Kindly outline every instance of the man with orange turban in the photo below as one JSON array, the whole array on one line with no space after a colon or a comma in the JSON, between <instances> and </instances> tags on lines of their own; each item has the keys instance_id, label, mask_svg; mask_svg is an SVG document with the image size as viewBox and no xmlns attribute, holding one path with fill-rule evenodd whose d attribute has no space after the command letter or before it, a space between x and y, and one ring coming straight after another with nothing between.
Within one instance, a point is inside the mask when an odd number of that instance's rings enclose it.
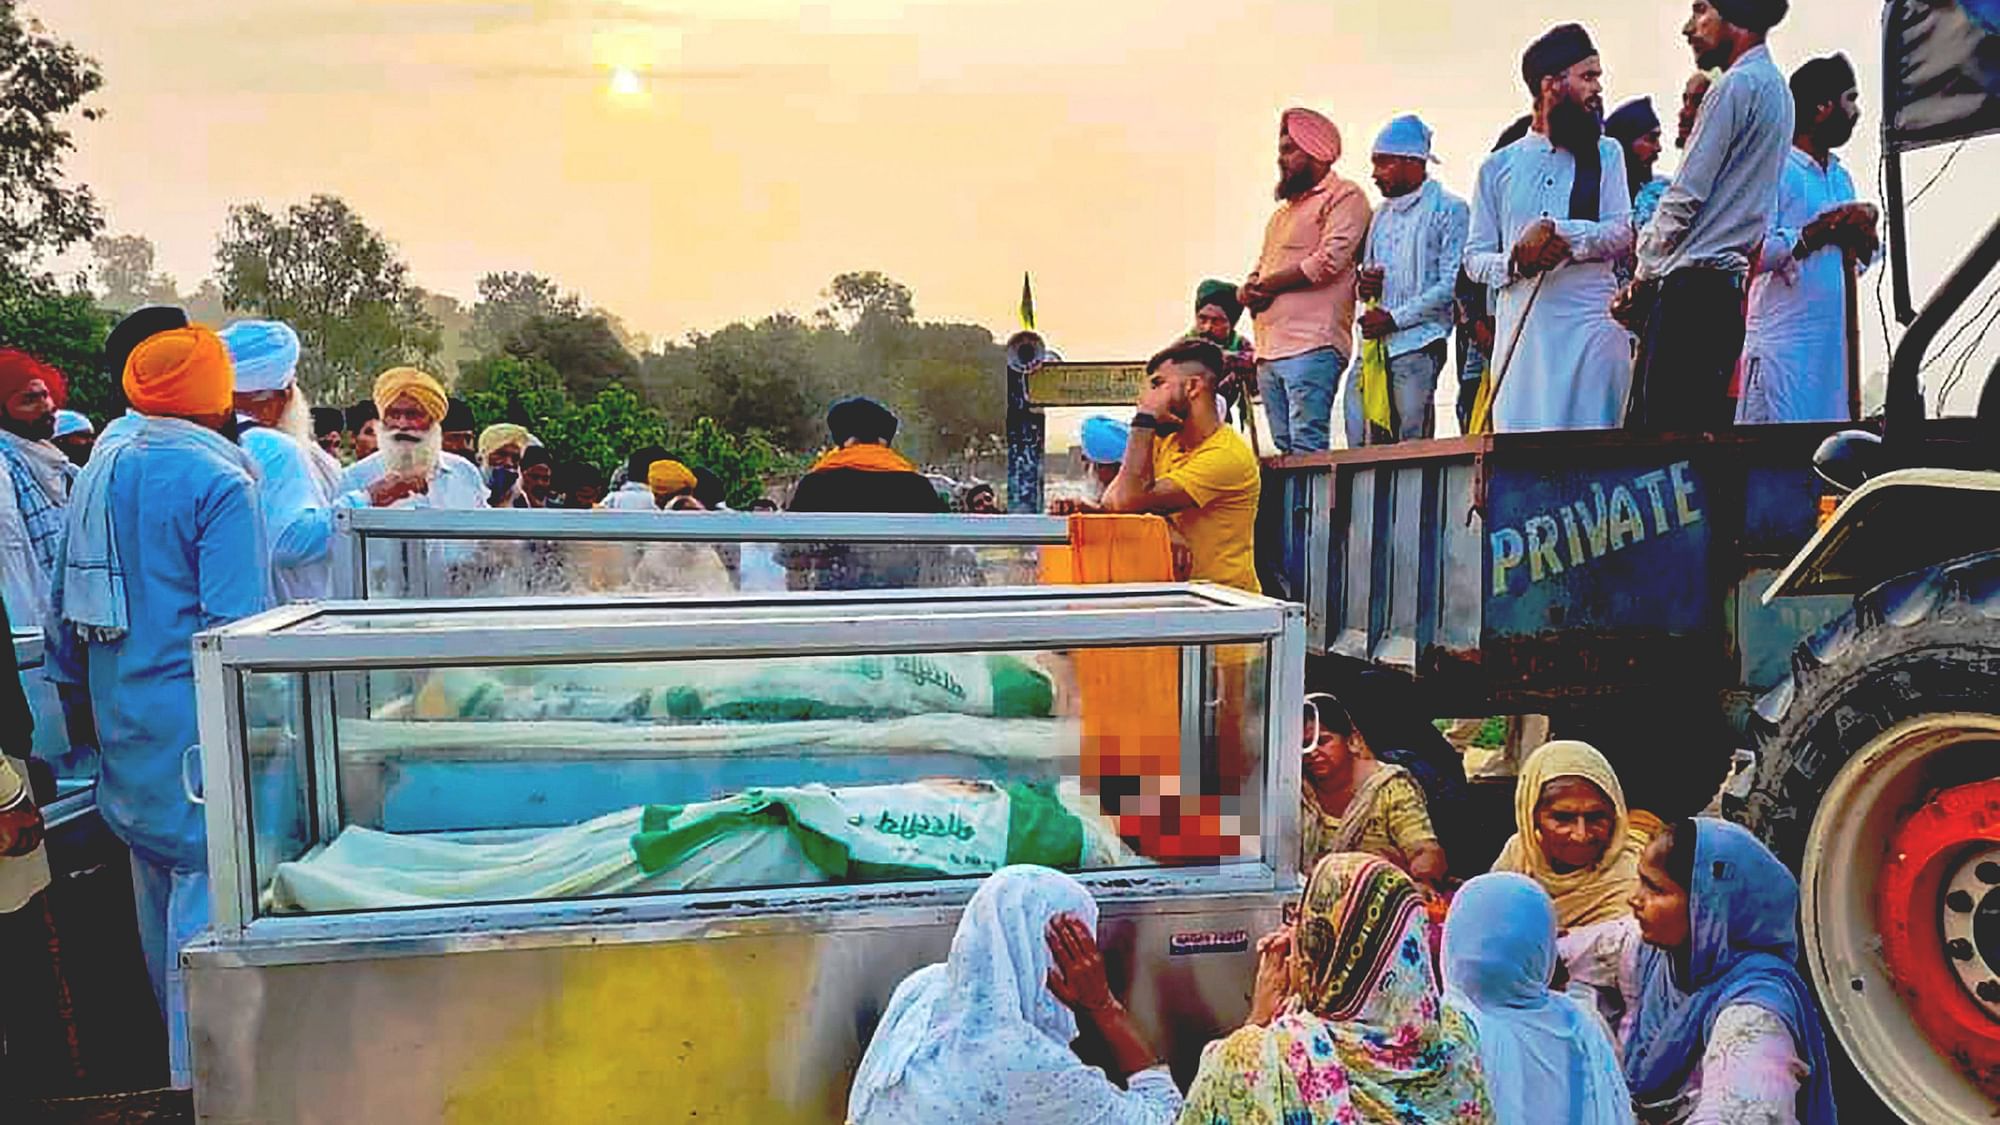
<instances>
[{"instance_id":1,"label":"man with orange turban","mask_svg":"<svg viewBox=\"0 0 2000 1125\"><path fill-rule=\"evenodd\" d=\"M464 458L444 455L441 425L450 407L444 387L429 373L407 366L388 369L377 378L372 397L380 418L379 449L348 468L344 476L341 506L466 509L487 507L487 489L478 468Z\"/></svg>"},{"instance_id":2,"label":"man with orange turban","mask_svg":"<svg viewBox=\"0 0 2000 1125\"><path fill-rule=\"evenodd\" d=\"M1311 109L1293 108L1282 114L1278 147L1279 181L1275 194L1280 204L1268 223L1259 260L1237 295L1241 305L1252 311L1259 383L1272 436L1280 454L1327 450L1334 394L1351 352L1356 292L1356 263L1370 223L1371 210L1359 187L1332 171L1341 153L1340 133L1330 120Z\"/></svg>"},{"instance_id":3,"label":"man with orange turban","mask_svg":"<svg viewBox=\"0 0 2000 1125\"><path fill-rule=\"evenodd\" d=\"M0 348L0 593L13 620L31 629L45 616L64 514L77 471L53 441L58 412L66 402L66 384L61 372L22 351Z\"/></svg>"},{"instance_id":4,"label":"man with orange turban","mask_svg":"<svg viewBox=\"0 0 2000 1125\"><path fill-rule=\"evenodd\" d=\"M108 424L73 491L52 599L48 675L69 690L87 692L101 757L96 802L106 824L130 849L141 946L169 1031L171 1078L177 1088L191 1085L185 995L177 953L208 921L207 854L202 810L189 795L187 778L201 778L192 652L194 634L262 611L271 604L269 556L253 460L232 440L234 373L222 339L205 327L184 327L147 336L130 351L121 380L132 411Z\"/></svg>"}]
</instances>

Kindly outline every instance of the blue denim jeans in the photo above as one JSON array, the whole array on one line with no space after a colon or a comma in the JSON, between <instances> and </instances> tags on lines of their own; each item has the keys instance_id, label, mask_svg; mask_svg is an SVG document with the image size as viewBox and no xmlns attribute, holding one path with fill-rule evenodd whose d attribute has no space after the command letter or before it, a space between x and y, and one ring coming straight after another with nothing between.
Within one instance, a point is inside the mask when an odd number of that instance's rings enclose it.
<instances>
[{"instance_id":1,"label":"blue denim jeans","mask_svg":"<svg viewBox=\"0 0 2000 1125\"><path fill-rule=\"evenodd\" d=\"M1258 378L1273 442L1280 453L1318 452L1330 449L1330 428L1332 409L1342 371L1347 365L1346 357L1331 346L1284 358L1258 362Z\"/></svg>"},{"instance_id":2,"label":"blue denim jeans","mask_svg":"<svg viewBox=\"0 0 2000 1125\"><path fill-rule=\"evenodd\" d=\"M1445 364L1446 342L1441 339L1427 346L1390 358L1389 368L1391 404L1396 430L1393 441L1419 440L1435 436L1435 392L1439 376ZM1367 444L1368 432L1360 386L1362 364L1358 359L1349 367L1344 406L1347 440L1351 448ZM1379 443L1385 439L1378 434L1375 439Z\"/></svg>"}]
</instances>

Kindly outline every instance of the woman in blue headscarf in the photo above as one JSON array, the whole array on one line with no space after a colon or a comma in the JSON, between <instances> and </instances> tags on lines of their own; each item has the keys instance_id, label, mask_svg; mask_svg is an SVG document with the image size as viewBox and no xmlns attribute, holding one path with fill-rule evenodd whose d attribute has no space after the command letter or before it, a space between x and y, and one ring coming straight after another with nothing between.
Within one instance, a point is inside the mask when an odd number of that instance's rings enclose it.
<instances>
[{"instance_id":1,"label":"woman in blue headscarf","mask_svg":"<svg viewBox=\"0 0 2000 1125\"><path fill-rule=\"evenodd\" d=\"M1444 931L1443 950L1446 999L1473 1023L1496 1125L1631 1125L1635 1117L1610 1033L1592 1006L1550 988L1557 961L1557 915L1550 897L1535 880L1515 873L1491 873L1469 880L1454 897Z\"/></svg>"},{"instance_id":2,"label":"woman in blue headscarf","mask_svg":"<svg viewBox=\"0 0 2000 1125\"><path fill-rule=\"evenodd\" d=\"M1796 968L1798 885L1791 873L1749 831L1718 819L1679 820L1644 851L1639 866L1640 886L1631 901L1642 940L1635 967L1639 1000L1625 1043L1624 1069L1642 1121L1698 1124L1746 1121L1831 1125L1837 1120L1824 1034L1815 1002Z\"/></svg>"}]
</instances>

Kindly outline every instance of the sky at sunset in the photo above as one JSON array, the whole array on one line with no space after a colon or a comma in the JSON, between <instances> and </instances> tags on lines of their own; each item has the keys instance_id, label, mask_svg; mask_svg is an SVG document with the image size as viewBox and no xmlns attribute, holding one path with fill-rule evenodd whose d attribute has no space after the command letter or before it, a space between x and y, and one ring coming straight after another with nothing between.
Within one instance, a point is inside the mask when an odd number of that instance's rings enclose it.
<instances>
[{"instance_id":1,"label":"sky at sunset","mask_svg":"<svg viewBox=\"0 0 2000 1125\"><path fill-rule=\"evenodd\" d=\"M98 190L115 231L148 235L185 290L211 271L215 236L231 203L285 205L321 191L341 195L398 245L419 284L469 300L482 273L515 268L548 274L658 340L784 309L808 313L835 272L877 268L913 287L920 317L971 321L1010 332L1022 270L1032 270L1042 329L1071 359L1141 356L1182 328L1193 283L1204 275L1237 277L1251 264L1271 201L1276 113L1295 102L1327 111L1347 136L1341 172L1365 181L1367 145L1386 118L1416 110L1436 128L1445 185L1465 194L1495 133L1526 106L1517 63L1522 46L1553 22L1585 17L1604 56L1611 103L1651 93L1665 118L1692 61L1678 34L1686 5L1636 0L1186 2L1174 0L220 0L28 0L28 9L103 64L105 120L81 125L73 172ZM1781 67L1839 48L1858 63L1868 121L1846 155L1865 196L1875 197L1880 6L1872 0L1800 0L1772 40ZM1913 246L1921 293L1992 218L2000 142L1975 143L1917 208ZM1871 286L1866 297L1870 367L1882 363ZM1945 153L1915 157L1917 184Z\"/></svg>"}]
</instances>

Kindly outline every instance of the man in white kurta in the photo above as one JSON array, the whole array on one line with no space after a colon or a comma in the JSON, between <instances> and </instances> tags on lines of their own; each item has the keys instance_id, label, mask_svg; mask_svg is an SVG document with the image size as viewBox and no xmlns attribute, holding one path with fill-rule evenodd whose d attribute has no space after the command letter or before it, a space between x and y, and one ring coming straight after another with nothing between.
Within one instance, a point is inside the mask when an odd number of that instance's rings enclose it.
<instances>
[{"instance_id":1,"label":"man in white kurta","mask_svg":"<svg viewBox=\"0 0 2000 1125\"><path fill-rule=\"evenodd\" d=\"M1616 427L1621 421L1631 372L1632 337L1608 312L1617 288L1613 264L1633 246L1623 153L1616 142L1597 134L1593 118L1602 111L1601 65L1582 28L1567 24L1542 37L1524 59L1524 77L1537 98L1533 126L1526 136L1490 156L1480 170L1465 261L1467 275L1497 292L1494 374L1498 389L1493 409L1495 429L1501 432ZM1578 160L1556 141L1596 147L1596 198L1590 207L1588 184L1576 190Z\"/></svg>"},{"instance_id":2,"label":"man in white kurta","mask_svg":"<svg viewBox=\"0 0 2000 1125\"><path fill-rule=\"evenodd\" d=\"M1857 203L1854 183L1833 149L1846 144L1860 118L1855 74L1845 58L1837 55L1808 61L1790 77L1795 107L1795 138L1781 173L1776 204L1750 289L1742 392L1735 417L1738 424L1850 421L1848 389L1846 261L1865 271L1878 251L1874 208Z\"/></svg>"}]
</instances>

